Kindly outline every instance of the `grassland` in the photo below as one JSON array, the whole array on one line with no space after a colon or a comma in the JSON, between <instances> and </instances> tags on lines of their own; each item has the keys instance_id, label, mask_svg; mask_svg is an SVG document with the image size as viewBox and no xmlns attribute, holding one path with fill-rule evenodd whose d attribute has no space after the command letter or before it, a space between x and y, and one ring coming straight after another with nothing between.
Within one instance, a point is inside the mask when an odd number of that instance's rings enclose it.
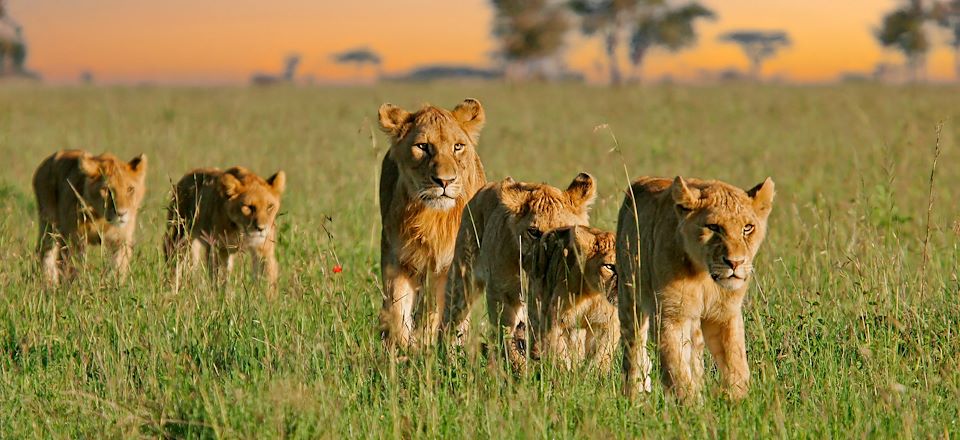
<instances>
[{"instance_id":1,"label":"grassland","mask_svg":"<svg viewBox=\"0 0 960 440\"><path fill-rule=\"evenodd\" d=\"M0 88L0 342L0 438L201 437L384 438L457 437L502 438L714 437L865 438L960 436L960 301L957 189L960 185L960 89L945 87L826 86L822 87L654 87L609 89L574 86L445 85L326 89ZM715 369L710 370L704 404L684 409L664 398L661 388L634 405L619 397L619 367L608 377L589 371L566 373L543 366L527 377L513 379L501 365L474 354L445 360L429 354L395 366L384 359L374 326L379 305L377 175L386 140L376 129L375 110L382 101L413 107L425 101L450 107L468 95L484 102L488 120L479 148L489 176L565 184L580 170L596 175L601 193L592 215L596 226L612 230L627 174L720 178L746 188L772 175L779 190L746 312L748 352L754 383L748 400L732 404L721 395ZM208 288L200 276L176 296L165 279L160 244L169 185L191 167L238 164L267 175L282 167L288 174L280 238L281 295L268 302L262 288L238 273L227 293ZM70 286L46 292L38 281L34 255L36 217L29 179L42 158L63 146L149 156L149 193L142 209L132 279L126 284L111 279L101 252L93 248L84 274ZM944 121L929 224L926 219L937 122Z\"/></svg>"}]
</instances>

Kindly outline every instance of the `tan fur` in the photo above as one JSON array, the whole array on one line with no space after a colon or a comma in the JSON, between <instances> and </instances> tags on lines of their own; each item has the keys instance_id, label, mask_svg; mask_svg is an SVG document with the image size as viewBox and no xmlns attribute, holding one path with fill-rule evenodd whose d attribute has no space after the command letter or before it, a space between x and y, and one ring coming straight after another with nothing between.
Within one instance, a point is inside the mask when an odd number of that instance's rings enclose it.
<instances>
[{"instance_id":1,"label":"tan fur","mask_svg":"<svg viewBox=\"0 0 960 440\"><path fill-rule=\"evenodd\" d=\"M137 214L145 192L146 156L140 155L125 163L107 152L96 157L82 150L64 150L47 157L35 172L33 183L39 214L39 235L37 248L45 280L50 284L57 284L62 276L72 276L74 272L73 259L79 256L87 244L104 244L112 248L115 265L121 278L126 276L132 252Z\"/></svg>"},{"instance_id":2,"label":"tan fur","mask_svg":"<svg viewBox=\"0 0 960 440\"><path fill-rule=\"evenodd\" d=\"M197 169L188 173L176 184L168 211L168 230L164 240L165 258L174 268L174 290L178 291L184 253L192 266L201 261L205 252L209 272L215 282L222 283L232 268L235 255L245 251L251 253L254 276L266 275L270 294L275 293L279 268L274 254L277 234L275 220L281 205L281 195L285 188L285 173L280 171L265 180L241 166L222 171L214 168Z\"/></svg>"},{"instance_id":3,"label":"tan fur","mask_svg":"<svg viewBox=\"0 0 960 440\"><path fill-rule=\"evenodd\" d=\"M424 342L431 342L439 325L444 289L464 206L486 181L484 170L476 150L479 134L485 119L483 108L478 101L468 98L451 111L428 105L413 114L391 104L383 104L379 111L379 123L391 142L391 148L383 159L380 186L380 204L382 224L381 245L381 264L383 287L383 304L379 319L382 338L388 348L407 348L414 333L414 307L422 290L429 289L431 293L424 295L420 319Z\"/></svg>"},{"instance_id":4,"label":"tan fur","mask_svg":"<svg viewBox=\"0 0 960 440\"><path fill-rule=\"evenodd\" d=\"M535 337L533 357L555 358L570 368L585 355L593 365L604 371L609 371L620 332L617 309L615 237L612 233L585 226L574 226L557 229L546 234L531 248L529 257L523 261L529 279L530 317ZM585 334L584 347L578 346L579 333Z\"/></svg>"},{"instance_id":5,"label":"tan fur","mask_svg":"<svg viewBox=\"0 0 960 440\"><path fill-rule=\"evenodd\" d=\"M633 183L620 210L617 234L617 257L619 273L619 305L623 346L624 392L631 397L642 391L651 391L649 375L652 365L646 350L648 332L658 345L663 383L683 401L697 400L702 385L704 368L702 354L705 345L710 351L723 377L728 393L735 398L743 398L748 391L749 373L745 348L742 305L752 271L754 257L764 239L774 194L774 184L769 178L747 192L722 182L642 177Z\"/></svg>"},{"instance_id":6,"label":"tan fur","mask_svg":"<svg viewBox=\"0 0 960 440\"><path fill-rule=\"evenodd\" d=\"M457 237L456 248L447 287L447 309L444 315L444 328L456 332L456 342L461 344L469 328L469 317L472 305L482 291L486 291L488 314L494 327L520 338L526 325L526 305L521 286L521 255L543 234L559 227L589 224L589 208L595 196L595 186L592 176L580 173L565 191L548 185L516 182L509 178L503 181L489 184L479 191L464 210L464 219ZM509 351L515 367L523 367L522 352Z\"/></svg>"}]
</instances>

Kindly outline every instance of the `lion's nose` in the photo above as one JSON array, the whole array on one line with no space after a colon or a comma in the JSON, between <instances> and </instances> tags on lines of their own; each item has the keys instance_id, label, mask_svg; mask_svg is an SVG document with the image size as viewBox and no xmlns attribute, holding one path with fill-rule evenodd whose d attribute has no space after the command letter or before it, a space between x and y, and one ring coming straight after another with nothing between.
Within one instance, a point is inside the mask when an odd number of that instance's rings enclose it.
<instances>
[{"instance_id":1,"label":"lion's nose","mask_svg":"<svg viewBox=\"0 0 960 440\"><path fill-rule=\"evenodd\" d=\"M117 210L116 213L117 217L121 217L121 218L126 216L128 212L127 210Z\"/></svg>"},{"instance_id":2,"label":"lion's nose","mask_svg":"<svg viewBox=\"0 0 960 440\"><path fill-rule=\"evenodd\" d=\"M448 177L446 176L432 176L432 181L442 188L445 188L456 180L455 176Z\"/></svg>"},{"instance_id":3,"label":"lion's nose","mask_svg":"<svg viewBox=\"0 0 960 440\"><path fill-rule=\"evenodd\" d=\"M258 225L260 224L256 225L256 230L259 232L263 232L266 230L266 226L264 225Z\"/></svg>"},{"instance_id":4,"label":"lion's nose","mask_svg":"<svg viewBox=\"0 0 960 440\"><path fill-rule=\"evenodd\" d=\"M744 258L738 258L730 259L732 258L723 257L723 261L732 269L735 270L744 262Z\"/></svg>"}]
</instances>

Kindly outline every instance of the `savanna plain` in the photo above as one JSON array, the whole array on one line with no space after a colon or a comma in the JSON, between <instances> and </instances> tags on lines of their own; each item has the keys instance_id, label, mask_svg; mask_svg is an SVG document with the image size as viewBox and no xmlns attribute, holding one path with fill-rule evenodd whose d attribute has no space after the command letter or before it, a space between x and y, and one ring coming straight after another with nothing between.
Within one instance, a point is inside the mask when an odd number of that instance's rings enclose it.
<instances>
[{"instance_id":1,"label":"savanna plain","mask_svg":"<svg viewBox=\"0 0 960 440\"><path fill-rule=\"evenodd\" d=\"M502 85L469 83L336 88L9 87L0 89L0 320L0 438L200 437L205 438L611 438L821 438L960 437L960 283L957 279L960 230L960 110L957 86L818 86L647 86L612 89L574 85ZM592 225L612 231L628 178L647 175L717 178L747 189L771 175L778 193L744 312L753 388L742 402L727 400L710 357L703 403L681 407L656 382L653 393L633 403L621 398L619 358L609 376L587 369L569 372L541 363L516 378L494 350L485 354L480 344L494 335L488 327L478 331L462 353L423 353L394 362L384 353L375 324L380 306L378 172L388 141L377 128L376 109L384 101L415 109L425 102L451 108L466 97L478 98L488 116L478 149L489 179L513 178L563 186L582 170L596 176L599 192L592 213ZM192 167L245 165L265 177L282 168L288 177L279 224L280 292L273 300L249 275L248 261L241 260L227 289L216 289L198 272L174 295L160 249L171 185ZM125 160L143 151L149 158L147 197L141 210L130 279L121 283L112 277L106 254L94 246L76 280L55 290L42 288L35 253L37 218L30 182L36 165L55 150L68 147L114 152ZM475 307L474 327L485 327L485 306Z\"/></svg>"}]
</instances>

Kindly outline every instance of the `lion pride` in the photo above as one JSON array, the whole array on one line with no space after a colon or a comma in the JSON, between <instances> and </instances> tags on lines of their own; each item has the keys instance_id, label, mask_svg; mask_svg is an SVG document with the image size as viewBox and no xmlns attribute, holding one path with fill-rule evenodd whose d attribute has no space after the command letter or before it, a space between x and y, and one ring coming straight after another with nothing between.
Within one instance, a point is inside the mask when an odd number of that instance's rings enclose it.
<instances>
[{"instance_id":1,"label":"lion pride","mask_svg":"<svg viewBox=\"0 0 960 440\"><path fill-rule=\"evenodd\" d=\"M534 337L532 357L554 358L570 368L585 357L601 371L609 371L620 334L617 305L615 237L613 233L586 226L572 226L556 229L547 233L532 246L529 254L524 260L524 267L529 279L530 319Z\"/></svg>"},{"instance_id":2,"label":"lion pride","mask_svg":"<svg viewBox=\"0 0 960 440\"><path fill-rule=\"evenodd\" d=\"M74 272L73 260L83 252L85 245L103 244L112 249L115 267L121 278L127 274L132 251L137 214L145 192L146 158L142 153L125 163L109 152L96 156L81 150L62 150L48 157L40 164L33 178L33 187L37 202L39 221L38 251L45 280L52 285L58 283L63 276L72 276Z\"/></svg>"},{"instance_id":3,"label":"lion pride","mask_svg":"<svg viewBox=\"0 0 960 440\"><path fill-rule=\"evenodd\" d=\"M234 167L224 171L214 168L197 169L188 173L176 184L168 211L168 230L164 240L165 259L174 266L174 291L178 290L184 256L192 266L202 260L205 252L210 277L220 284L232 269L236 254L243 252L251 253L254 276L266 276L270 294L275 293L279 268L275 255L277 231L275 221L281 206L281 196L285 189L286 175L280 170L266 180L243 167Z\"/></svg>"},{"instance_id":4,"label":"lion pride","mask_svg":"<svg viewBox=\"0 0 960 440\"><path fill-rule=\"evenodd\" d=\"M479 101L466 99L451 111L428 105L413 113L388 103L379 108L379 124L392 143L383 160L380 182L380 206L382 223L381 244L381 266L383 286L383 304L379 318L382 339L388 348L405 348L410 345L414 327L414 307L423 290L429 290L421 307L421 330L428 335L434 335L439 324L448 269L453 258L454 246L463 208L486 180L482 164L476 150L478 140L486 116Z\"/></svg>"},{"instance_id":5,"label":"lion pride","mask_svg":"<svg viewBox=\"0 0 960 440\"><path fill-rule=\"evenodd\" d=\"M510 178L489 184L479 191L464 210L464 217L456 242L456 248L447 286L447 308L444 313L444 330L455 333L455 344L462 344L469 329L469 316L473 304L482 292L486 292L488 316L495 329L502 330L519 341L524 340L527 325L526 300L522 294L521 256L528 253L530 246L545 233L557 228L574 225L587 225L589 221L589 209L596 195L595 183L592 176L581 172L564 191L546 184L518 182ZM514 371L521 371L526 364L522 344L509 344L507 352Z\"/></svg>"},{"instance_id":6,"label":"lion pride","mask_svg":"<svg viewBox=\"0 0 960 440\"><path fill-rule=\"evenodd\" d=\"M710 349L731 398L743 398L748 391L749 375L744 336L744 323L741 308L753 270L753 260L765 236L774 196L774 182L769 178L747 191L722 182L678 178L672 179L642 177L633 182L620 209L617 230L617 247L619 306L623 347L624 393L631 397L642 391L651 391L650 374L652 364L646 350L648 331L658 347L663 382L682 402L698 399L703 381L703 348Z\"/></svg>"}]
</instances>

